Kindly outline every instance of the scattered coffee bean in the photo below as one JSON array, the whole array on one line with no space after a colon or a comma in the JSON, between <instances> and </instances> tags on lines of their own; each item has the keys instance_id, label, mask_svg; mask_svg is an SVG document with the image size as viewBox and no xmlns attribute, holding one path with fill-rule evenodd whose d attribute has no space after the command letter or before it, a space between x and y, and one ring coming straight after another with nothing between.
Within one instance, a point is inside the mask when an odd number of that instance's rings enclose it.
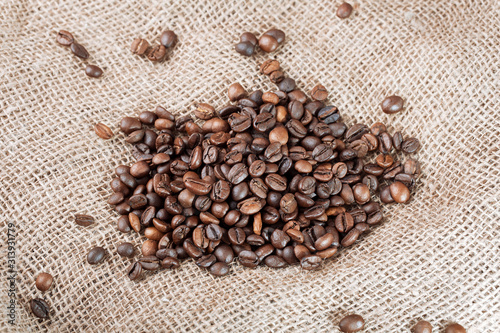
<instances>
[{"instance_id":1,"label":"scattered coffee bean","mask_svg":"<svg viewBox=\"0 0 500 333\"><path fill-rule=\"evenodd\" d=\"M93 65L87 65L85 69L85 71L86 75L90 77L99 78L103 73L102 69L97 66Z\"/></svg>"},{"instance_id":2,"label":"scattered coffee bean","mask_svg":"<svg viewBox=\"0 0 500 333\"><path fill-rule=\"evenodd\" d=\"M51 286L53 281L53 276L47 273L40 273L37 277L35 282L36 288L43 292L47 291Z\"/></svg>"},{"instance_id":3,"label":"scattered coffee bean","mask_svg":"<svg viewBox=\"0 0 500 333\"><path fill-rule=\"evenodd\" d=\"M162 45L166 48L170 48L174 46L175 46L176 43L178 38L174 31L169 30L167 30L163 32L160 37L160 44Z\"/></svg>"},{"instance_id":4,"label":"scattered coffee bean","mask_svg":"<svg viewBox=\"0 0 500 333\"><path fill-rule=\"evenodd\" d=\"M354 315L349 315L345 317L340 321L339 326L340 330L343 332L349 333L361 331L364 327L365 323L363 318L359 315L353 314Z\"/></svg>"},{"instance_id":5,"label":"scattered coffee bean","mask_svg":"<svg viewBox=\"0 0 500 333\"><path fill-rule=\"evenodd\" d=\"M80 58L84 59L88 59L89 58L89 54L88 52L83 45L76 43L78 42L73 42L72 44L71 42L70 48L73 54Z\"/></svg>"},{"instance_id":6,"label":"scattered coffee bean","mask_svg":"<svg viewBox=\"0 0 500 333\"><path fill-rule=\"evenodd\" d=\"M81 214L76 214L75 217L75 223L81 226L87 227L93 224L95 220L92 216Z\"/></svg>"},{"instance_id":7,"label":"scattered coffee bean","mask_svg":"<svg viewBox=\"0 0 500 333\"><path fill-rule=\"evenodd\" d=\"M149 48L149 44L145 39L137 38L132 42L131 49L131 51L135 54L142 56L142 55L146 54L146 53Z\"/></svg>"},{"instance_id":8,"label":"scattered coffee bean","mask_svg":"<svg viewBox=\"0 0 500 333\"><path fill-rule=\"evenodd\" d=\"M381 103L381 107L384 113L391 114L393 114L399 112L403 110L404 102L404 101L401 97L393 95L393 96L386 97Z\"/></svg>"},{"instance_id":9,"label":"scattered coffee bean","mask_svg":"<svg viewBox=\"0 0 500 333\"><path fill-rule=\"evenodd\" d=\"M159 62L163 60L165 58L166 54L166 47L162 45L159 45L152 48L151 48L147 54L148 59L151 61L155 62Z\"/></svg>"},{"instance_id":10,"label":"scattered coffee bean","mask_svg":"<svg viewBox=\"0 0 500 333\"><path fill-rule=\"evenodd\" d=\"M47 302L44 300L40 298L35 298L30 301L30 308L33 314L34 315L39 318L44 319L45 319L49 317L50 308Z\"/></svg>"},{"instance_id":11,"label":"scattered coffee bean","mask_svg":"<svg viewBox=\"0 0 500 333\"><path fill-rule=\"evenodd\" d=\"M117 246L117 252L120 256L125 257L131 258L133 257L135 253L135 250L134 245L128 242L123 242Z\"/></svg>"},{"instance_id":12,"label":"scattered coffee bean","mask_svg":"<svg viewBox=\"0 0 500 333\"><path fill-rule=\"evenodd\" d=\"M98 264L103 261L107 253L107 252L104 248L100 247L93 247L88 253L87 258L87 262L92 265L94 265Z\"/></svg>"},{"instance_id":13,"label":"scattered coffee bean","mask_svg":"<svg viewBox=\"0 0 500 333\"><path fill-rule=\"evenodd\" d=\"M60 30L57 35L56 40L58 43L64 46L69 46L74 42L74 38L72 34L69 32L64 30Z\"/></svg>"},{"instance_id":14,"label":"scattered coffee bean","mask_svg":"<svg viewBox=\"0 0 500 333\"><path fill-rule=\"evenodd\" d=\"M113 133L109 127L101 123L99 123L94 126L94 130L97 135L101 138L105 140L111 139L113 137Z\"/></svg>"},{"instance_id":15,"label":"scattered coffee bean","mask_svg":"<svg viewBox=\"0 0 500 333\"><path fill-rule=\"evenodd\" d=\"M466 329L462 326L460 324L454 323L452 324L451 324L446 327L444 332L447 333L466 333Z\"/></svg>"},{"instance_id":16,"label":"scattered coffee bean","mask_svg":"<svg viewBox=\"0 0 500 333\"><path fill-rule=\"evenodd\" d=\"M413 333L432 333L432 326L428 321L422 320L421 319L413 328Z\"/></svg>"},{"instance_id":17,"label":"scattered coffee bean","mask_svg":"<svg viewBox=\"0 0 500 333\"><path fill-rule=\"evenodd\" d=\"M348 3L344 2L338 8L336 14L339 18L344 19L348 18L351 14L353 10L353 6Z\"/></svg>"},{"instance_id":18,"label":"scattered coffee bean","mask_svg":"<svg viewBox=\"0 0 500 333\"><path fill-rule=\"evenodd\" d=\"M278 41L273 36L263 34L259 39L259 47L265 52L269 53L275 51L279 45Z\"/></svg>"}]
</instances>

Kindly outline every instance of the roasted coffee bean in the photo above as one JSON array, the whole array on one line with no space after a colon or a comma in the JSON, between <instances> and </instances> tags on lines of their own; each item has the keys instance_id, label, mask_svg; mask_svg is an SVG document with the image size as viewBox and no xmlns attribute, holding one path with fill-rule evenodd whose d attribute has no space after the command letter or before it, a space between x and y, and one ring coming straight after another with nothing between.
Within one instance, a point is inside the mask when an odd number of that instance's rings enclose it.
<instances>
[{"instance_id":1,"label":"roasted coffee bean","mask_svg":"<svg viewBox=\"0 0 500 333\"><path fill-rule=\"evenodd\" d=\"M392 184L389 187L390 194L393 199L398 203L406 203L409 201L410 197L410 193L409 189L402 183L397 181Z\"/></svg>"},{"instance_id":2,"label":"roasted coffee bean","mask_svg":"<svg viewBox=\"0 0 500 333\"><path fill-rule=\"evenodd\" d=\"M160 260L155 256L144 256L146 257L141 257L139 260L140 265L141 263L142 269L143 269L151 271L154 271L160 268Z\"/></svg>"},{"instance_id":3,"label":"roasted coffee bean","mask_svg":"<svg viewBox=\"0 0 500 333\"><path fill-rule=\"evenodd\" d=\"M31 300L30 301L30 308L33 315L39 318L44 319L48 318L49 316L50 311L50 307L46 301L40 298L35 298Z\"/></svg>"},{"instance_id":4,"label":"roasted coffee bean","mask_svg":"<svg viewBox=\"0 0 500 333\"><path fill-rule=\"evenodd\" d=\"M428 321L422 320L421 320L414 326L412 332L415 333L432 333L432 326Z\"/></svg>"},{"instance_id":5,"label":"roasted coffee bean","mask_svg":"<svg viewBox=\"0 0 500 333\"><path fill-rule=\"evenodd\" d=\"M323 85L319 84L313 88L311 92L311 96L314 100L319 101L323 101L327 99L328 95L328 93L326 89Z\"/></svg>"},{"instance_id":6,"label":"roasted coffee bean","mask_svg":"<svg viewBox=\"0 0 500 333\"><path fill-rule=\"evenodd\" d=\"M275 191L281 192L286 190L287 186L287 183L285 178L279 175L275 174L268 174L270 175L266 176L265 181L266 185L271 189ZM314 178L310 177L311 178L314 180ZM309 184L308 184L306 185L311 185Z\"/></svg>"},{"instance_id":7,"label":"roasted coffee bean","mask_svg":"<svg viewBox=\"0 0 500 333\"><path fill-rule=\"evenodd\" d=\"M177 40L177 36L174 32L170 30L167 30L163 32L160 37L160 42L165 48L169 48L172 47L176 44Z\"/></svg>"},{"instance_id":8,"label":"roasted coffee bean","mask_svg":"<svg viewBox=\"0 0 500 333\"><path fill-rule=\"evenodd\" d=\"M244 163L236 163L230 170L228 174L228 181L235 185L239 184L245 180L248 176L248 169L245 165Z\"/></svg>"},{"instance_id":9,"label":"roasted coffee bean","mask_svg":"<svg viewBox=\"0 0 500 333\"><path fill-rule=\"evenodd\" d=\"M403 142L403 138L402 133L398 131L399 132L394 133L393 138L393 146L397 151L401 150L402 142Z\"/></svg>"},{"instance_id":10,"label":"roasted coffee bean","mask_svg":"<svg viewBox=\"0 0 500 333\"><path fill-rule=\"evenodd\" d=\"M131 47L131 51L135 54L140 55L145 55L149 47L149 44L145 39L137 38L132 42Z\"/></svg>"},{"instance_id":11,"label":"roasted coffee bean","mask_svg":"<svg viewBox=\"0 0 500 333\"><path fill-rule=\"evenodd\" d=\"M356 183L352 188L353 194L355 199L357 203L361 205L367 203L370 199L370 192L369 187L362 183Z\"/></svg>"},{"instance_id":12,"label":"roasted coffee bean","mask_svg":"<svg viewBox=\"0 0 500 333\"><path fill-rule=\"evenodd\" d=\"M230 85L228 89L228 96L231 101L236 101L245 97L246 97L247 94L244 88L238 83L234 83Z\"/></svg>"},{"instance_id":13,"label":"roasted coffee bean","mask_svg":"<svg viewBox=\"0 0 500 333\"><path fill-rule=\"evenodd\" d=\"M379 136L379 151L383 154L387 154L391 152L392 146L392 137L386 132L382 132Z\"/></svg>"},{"instance_id":14,"label":"roasted coffee bean","mask_svg":"<svg viewBox=\"0 0 500 333\"><path fill-rule=\"evenodd\" d=\"M208 104L204 103L200 103L195 110L194 113L196 117L202 120L207 120L213 118L215 115L215 108L212 106Z\"/></svg>"},{"instance_id":15,"label":"roasted coffee bean","mask_svg":"<svg viewBox=\"0 0 500 333\"><path fill-rule=\"evenodd\" d=\"M223 276L228 274L229 272L229 267L226 263L222 262L218 262L209 267L209 271L212 275L219 276Z\"/></svg>"},{"instance_id":16,"label":"roasted coffee bean","mask_svg":"<svg viewBox=\"0 0 500 333\"><path fill-rule=\"evenodd\" d=\"M270 255L265 257L264 262L265 265L272 268L282 268L286 267L287 263L284 259L279 256L275 255Z\"/></svg>"},{"instance_id":17,"label":"roasted coffee bean","mask_svg":"<svg viewBox=\"0 0 500 333\"><path fill-rule=\"evenodd\" d=\"M87 262L92 265L98 264L103 261L107 254L107 252L104 248L100 247L96 246L98 247L94 247L88 252L87 257Z\"/></svg>"},{"instance_id":18,"label":"roasted coffee bean","mask_svg":"<svg viewBox=\"0 0 500 333\"><path fill-rule=\"evenodd\" d=\"M263 74L268 75L275 71L276 71L280 69L280 65L278 61L273 59L269 59L269 60L264 61L260 67L260 72Z\"/></svg>"},{"instance_id":19,"label":"roasted coffee bean","mask_svg":"<svg viewBox=\"0 0 500 333\"><path fill-rule=\"evenodd\" d=\"M86 50L84 46L78 43L73 41L73 43L71 43L70 48L73 54L80 58L84 59L88 59L89 58L89 54L87 50Z\"/></svg>"},{"instance_id":20,"label":"roasted coffee bean","mask_svg":"<svg viewBox=\"0 0 500 333\"><path fill-rule=\"evenodd\" d=\"M213 253L216 257L218 261L222 262L227 263L227 264L232 262L234 258L234 252L232 248L228 245L226 244L222 244L218 246L217 247Z\"/></svg>"},{"instance_id":21,"label":"roasted coffee bean","mask_svg":"<svg viewBox=\"0 0 500 333\"><path fill-rule=\"evenodd\" d=\"M351 214L346 212L343 213L338 215L335 219L335 226L338 231L343 233L347 232L353 228L354 224L354 220Z\"/></svg>"},{"instance_id":22,"label":"roasted coffee bean","mask_svg":"<svg viewBox=\"0 0 500 333\"><path fill-rule=\"evenodd\" d=\"M365 323L363 318L359 315L353 314L345 317L340 321L339 326L340 330L343 332L349 333L361 331L364 327Z\"/></svg>"},{"instance_id":23,"label":"roasted coffee bean","mask_svg":"<svg viewBox=\"0 0 500 333\"><path fill-rule=\"evenodd\" d=\"M322 121L327 124L331 124L337 121L340 117L337 107L332 105L331 105L323 107L317 113L318 120Z\"/></svg>"},{"instance_id":24,"label":"roasted coffee bean","mask_svg":"<svg viewBox=\"0 0 500 333\"><path fill-rule=\"evenodd\" d=\"M156 255L158 248L158 243L157 241L148 239L143 243L141 248L141 252L143 256L152 256Z\"/></svg>"},{"instance_id":25,"label":"roasted coffee bean","mask_svg":"<svg viewBox=\"0 0 500 333\"><path fill-rule=\"evenodd\" d=\"M414 187L415 183L415 177L412 175L407 174L403 173L399 173L394 177L394 181L403 183L408 189L412 189Z\"/></svg>"},{"instance_id":26,"label":"roasted coffee bean","mask_svg":"<svg viewBox=\"0 0 500 333\"><path fill-rule=\"evenodd\" d=\"M244 243L246 238L246 235L243 229L241 228L232 228L228 230L228 237L231 244L233 244L240 245Z\"/></svg>"},{"instance_id":27,"label":"roasted coffee bean","mask_svg":"<svg viewBox=\"0 0 500 333\"><path fill-rule=\"evenodd\" d=\"M217 262L217 258L212 254L206 254L208 255L204 255L201 257L196 261L196 265L203 268L208 268Z\"/></svg>"},{"instance_id":28,"label":"roasted coffee bean","mask_svg":"<svg viewBox=\"0 0 500 333\"><path fill-rule=\"evenodd\" d=\"M133 257L135 253L135 250L134 245L128 242L123 242L117 246L117 252L120 256L125 257L131 258Z\"/></svg>"},{"instance_id":29,"label":"roasted coffee bean","mask_svg":"<svg viewBox=\"0 0 500 333\"><path fill-rule=\"evenodd\" d=\"M139 279L141 275L142 271L142 266L140 262L133 262L127 269L127 274L131 281L132 280L133 281Z\"/></svg>"},{"instance_id":30,"label":"roasted coffee bean","mask_svg":"<svg viewBox=\"0 0 500 333\"><path fill-rule=\"evenodd\" d=\"M261 210L263 208L264 204L263 199L260 199L256 197L252 197L243 201L238 204L238 208L241 212L242 213L246 215L251 215L255 214Z\"/></svg>"},{"instance_id":31,"label":"roasted coffee bean","mask_svg":"<svg viewBox=\"0 0 500 333\"><path fill-rule=\"evenodd\" d=\"M122 131L126 134L129 134L133 132L141 129L142 125L139 119L130 117L123 117L120 123L120 127Z\"/></svg>"},{"instance_id":32,"label":"roasted coffee bean","mask_svg":"<svg viewBox=\"0 0 500 333\"><path fill-rule=\"evenodd\" d=\"M393 95L393 96L386 97L381 103L381 107L383 112L389 114L393 114L402 111L404 106L404 101L401 97Z\"/></svg>"},{"instance_id":33,"label":"roasted coffee bean","mask_svg":"<svg viewBox=\"0 0 500 333\"><path fill-rule=\"evenodd\" d=\"M44 292L50 289L51 285L52 285L53 279L52 275L51 275L47 273L40 273L37 277L35 283L36 288L43 292Z\"/></svg>"},{"instance_id":34,"label":"roasted coffee bean","mask_svg":"<svg viewBox=\"0 0 500 333\"><path fill-rule=\"evenodd\" d=\"M81 214L75 214L75 223L81 226L82 226L86 227L92 225L95 221L95 220L92 216Z\"/></svg>"},{"instance_id":35,"label":"roasted coffee bean","mask_svg":"<svg viewBox=\"0 0 500 333\"><path fill-rule=\"evenodd\" d=\"M306 255L300 259L300 263L302 268L308 270L313 270L319 268L321 264L322 259L319 256L315 255Z\"/></svg>"},{"instance_id":36,"label":"roasted coffee bean","mask_svg":"<svg viewBox=\"0 0 500 333\"><path fill-rule=\"evenodd\" d=\"M392 198L389 186L385 186L380 189L380 194L379 192L380 199L383 203L388 204L394 202L394 199ZM397 188L398 187L394 188L397 189Z\"/></svg>"},{"instance_id":37,"label":"roasted coffee bean","mask_svg":"<svg viewBox=\"0 0 500 333\"><path fill-rule=\"evenodd\" d=\"M274 37L280 45L285 39L285 33L281 30L273 28L265 32L264 35L268 35Z\"/></svg>"},{"instance_id":38,"label":"roasted coffee bean","mask_svg":"<svg viewBox=\"0 0 500 333\"><path fill-rule=\"evenodd\" d=\"M275 51L279 45L279 43L276 38L272 37L274 36L264 34L260 37L258 42L260 47L263 51L268 53L271 52Z\"/></svg>"},{"instance_id":39,"label":"roasted coffee bean","mask_svg":"<svg viewBox=\"0 0 500 333\"><path fill-rule=\"evenodd\" d=\"M157 62L161 61L165 58L166 54L166 47L162 45L158 45L152 48L147 52L147 56L150 61Z\"/></svg>"},{"instance_id":40,"label":"roasted coffee bean","mask_svg":"<svg viewBox=\"0 0 500 333\"><path fill-rule=\"evenodd\" d=\"M410 138L405 140L404 140L401 145L401 148L403 152L408 154L416 152L419 148L420 146L420 142L415 138Z\"/></svg>"},{"instance_id":41,"label":"roasted coffee bean","mask_svg":"<svg viewBox=\"0 0 500 333\"><path fill-rule=\"evenodd\" d=\"M171 269L176 269L180 267L180 263L178 259L173 257L165 257L161 262L161 266L162 268Z\"/></svg>"},{"instance_id":42,"label":"roasted coffee bean","mask_svg":"<svg viewBox=\"0 0 500 333\"><path fill-rule=\"evenodd\" d=\"M56 37L56 41L61 45L65 46L69 46L74 42L74 38L72 34L69 32L64 30L60 30L57 35Z\"/></svg>"},{"instance_id":43,"label":"roasted coffee bean","mask_svg":"<svg viewBox=\"0 0 500 333\"><path fill-rule=\"evenodd\" d=\"M385 170L384 171L383 175L383 179L393 179L395 176L403 171L403 167L402 167L400 162L398 161L394 163L393 164L393 165Z\"/></svg>"},{"instance_id":44,"label":"roasted coffee bean","mask_svg":"<svg viewBox=\"0 0 500 333\"><path fill-rule=\"evenodd\" d=\"M113 137L113 133L109 127L101 123L99 123L94 126L94 130L97 135L98 136L103 139L106 140L110 139Z\"/></svg>"},{"instance_id":45,"label":"roasted coffee bean","mask_svg":"<svg viewBox=\"0 0 500 333\"><path fill-rule=\"evenodd\" d=\"M85 69L85 74L90 77L97 78L98 78L103 75L103 70L97 66L88 64Z\"/></svg>"},{"instance_id":46,"label":"roasted coffee bean","mask_svg":"<svg viewBox=\"0 0 500 333\"><path fill-rule=\"evenodd\" d=\"M466 333L466 329L462 326L460 324L454 323L452 324L451 324L446 327L444 332L447 333Z\"/></svg>"},{"instance_id":47,"label":"roasted coffee bean","mask_svg":"<svg viewBox=\"0 0 500 333\"><path fill-rule=\"evenodd\" d=\"M282 80L278 85L279 90L284 92L287 93L291 92L291 91L295 90L296 86L295 80L294 80L290 78L286 78Z\"/></svg>"},{"instance_id":48,"label":"roasted coffee bean","mask_svg":"<svg viewBox=\"0 0 500 333\"><path fill-rule=\"evenodd\" d=\"M348 3L344 2L337 8L337 10L336 14L339 18L344 19L348 18L351 14L353 10L353 6Z\"/></svg>"},{"instance_id":49,"label":"roasted coffee bean","mask_svg":"<svg viewBox=\"0 0 500 333\"><path fill-rule=\"evenodd\" d=\"M272 114L268 112L265 112L260 114L255 118L253 122L253 126L257 131L261 132L265 132L273 128L275 128L274 127L276 123L276 119Z\"/></svg>"},{"instance_id":50,"label":"roasted coffee bean","mask_svg":"<svg viewBox=\"0 0 500 333\"><path fill-rule=\"evenodd\" d=\"M361 233L362 232L358 229L354 228L348 232L346 236L342 239L341 244L343 247L347 247L350 246L355 243L355 242L359 237Z\"/></svg>"}]
</instances>

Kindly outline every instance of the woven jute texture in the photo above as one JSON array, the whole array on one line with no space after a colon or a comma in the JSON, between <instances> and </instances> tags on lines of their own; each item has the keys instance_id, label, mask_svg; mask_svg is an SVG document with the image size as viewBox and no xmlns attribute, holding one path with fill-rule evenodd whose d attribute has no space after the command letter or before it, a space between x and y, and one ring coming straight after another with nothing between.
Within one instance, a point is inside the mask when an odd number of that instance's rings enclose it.
<instances>
[{"instance_id":1,"label":"woven jute texture","mask_svg":"<svg viewBox=\"0 0 500 333\"><path fill-rule=\"evenodd\" d=\"M338 321L347 314L358 313L366 319L366 332L408 332L417 319L428 319L439 333L449 322L459 322L471 332L500 332L500 248L499 141L500 8L498 1L362 1L352 17L342 21L334 15L340 1L142 1L126 0L104 1L4 0L0 2L0 219L1 239L0 258L1 331L148 332L338 332ZM121 133L107 141L97 138L92 125L102 121L118 133L119 118L163 105L175 114L189 114L197 102L208 102L219 108L227 102L226 89L231 82L239 82L248 89L276 89L258 70L259 64L271 56L279 60L287 75L296 79L300 89L307 91L320 82L330 91L329 101L338 107L346 123L385 121L393 132L401 129L405 135L418 137L423 145L418 153L424 172L410 204L385 206L385 222L315 272L304 271L296 266L280 270L264 268L246 269L235 262L230 275L217 279L188 260L179 270L150 273L140 282L130 282L124 271L131 261L116 255L116 244L128 240L139 247L143 240L136 234L123 235L116 230L117 214L106 204L115 165L132 162L130 150ZM286 41L275 53L243 57L232 48L243 31L263 32L273 26L286 31ZM181 40L163 63L154 64L129 52L132 39L142 37L154 42L166 28L175 30ZM98 80L84 75L85 63L54 41L57 30L68 29L91 54L90 63L99 65L106 73ZM398 115L383 115L378 104L386 95L397 94L406 98L407 109ZM41 321L33 317L27 304L32 297L44 297L51 306L51 320ZM7 233L15 234L15 260L10 263L17 272L15 297L10 294ZM89 247L101 245L110 251L110 259L97 266L89 266L85 258ZM33 284L39 272L50 272L55 280L52 290L42 294ZM88 228L76 226L71 218L76 212L95 216L96 224ZM15 325L7 324L10 300L16 299Z\"/></svg>"}]
</instances>

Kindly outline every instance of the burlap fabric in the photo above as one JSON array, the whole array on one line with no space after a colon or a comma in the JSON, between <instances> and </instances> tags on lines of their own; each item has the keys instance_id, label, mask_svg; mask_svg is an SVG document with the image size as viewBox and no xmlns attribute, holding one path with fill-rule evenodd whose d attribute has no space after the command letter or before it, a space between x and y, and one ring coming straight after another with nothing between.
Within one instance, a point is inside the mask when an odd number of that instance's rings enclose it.
<instances>
[{"instance_id":1,"label":"burlap fabric","mask_svg":"<svg viewBox=\"0 0 500 333\"><path fill-rule=\"evenodd\" d=\"M0 168L1 276L2 331L51 331L100 332L109 331L142 332L337 332L337 322L346 314L357 313L366 318L366 332L407 332L418 319L430 320L439 333L448 322L459 322L471 332L500 332L499 127L500 10L498 1L363 1L352 18L340 21L334 14L339 1L232 1L88 1L30 1L4 0L0 2ZM197 102L208 102L220 108L227 102L226 87L236 80L249 89L275 89L268 79L258 73L258 65L270 56L262 53L246 59L232 49L241 31L261 32L276 26L288 33L285 45L271 55L279 60L287 75L296 79L300 88L307 91L320 82L330 91L330 101L338 106L346 123L383 121L423 142L418 156L422 163L423 175L411 204L386 206L386 222L318 271L308 272L295 267L280 270L246 269L234 263L231 275L217 279L188 261L177 271L163 271L149 275L139 283L131 282L124 274L129 261L116 255L116 244L122 241L143 242L136 234L124 235L116 230L117 216L106 203L114 166L133 161L121 133L108 142L98 138L91 128L99 121L109 125L117 134L119 118L162 105L179 115L190 113ZM154 64L130 53L129 44L138 36L154 41L166 27L177 31L180 41L164 63ZM106 73L98 80L84 75L84 63L55 42L55 32L62 28L69 30L92 53L88 63L100 65ZM7 244L8 222L16 234L17 304L15 326L7 323L8 288ZM377 104L388 94L398 94L407 98L407 111L391 116L383 114ZM27 301L42 295L52 307L51 320L39 321L30 314ZM89 247L101 244L113 254L110 259L98 266L87 265L85 258ZM34 288L34 277L43 270L55 276L54 288L43 294ZM71 217L77 212L96 216L95 227L76 227Z\"/></svg>"}]
</instances>

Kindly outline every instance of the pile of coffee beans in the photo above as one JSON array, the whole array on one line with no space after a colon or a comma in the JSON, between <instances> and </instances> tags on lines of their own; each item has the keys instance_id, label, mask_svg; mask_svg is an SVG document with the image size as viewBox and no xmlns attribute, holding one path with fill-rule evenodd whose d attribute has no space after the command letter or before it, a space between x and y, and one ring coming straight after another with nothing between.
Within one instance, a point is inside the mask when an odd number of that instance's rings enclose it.
<instances>
[{"instance_id":1,"label":"pile of coffee beans","mask_svg":"<svg viewBox=\"0 0 500 333\"><path fill-rule=\"evenodd\" d=\"M166 30L161 34L160 39L160 44L153 47L151 47L148 41L141 38L137 38L132 42L131 49L132 52L140 56L145 56L151 61L155 62L159 62L164 60L167 54L167 50L173 47L176 43L178 39L177 35L172 30Z\"/></svg>"},{"instance_id":2,"label":"pile of coffee beans","mask_svg":"<svg viewBox=\"0 0 500 333\"><path fill-rule=\"evenodd\" d=\"M235 46L235 50L242 55L249 56L253 55L257 46L265 52L268 53L275 51L285 40L285 33L281 30L273 28L267 31L258 39L257 39L256 35L250 32L244 32L240 37L240 41Z\"/></svg>"},{"instance_id":3,"label":"pile of coffee beans","mask_svg":"<svg viewBox=\"0 0 500 333\"><path fill-rule=\"evenodd\" d=\"M60 30L57 35L56 40L60 45L64 46L69 47L73 54L78 57L85 60L89 58L90 54L83 45L79 44L75 39L71 33L65 30ZM88 64L85 70L86 75L96 78L100 77L103 73L102 69L97 66Z\"/></svg>"},{"instance_id":4,"label":"pile of coffee beans","mask_svg":"<svg viewBox=\"0 0 500 333\"><path fill-rule=\"evenodd\" d=\"M107 200L121 216L118 220L118 230L125 232L134 231L146 238L141 248L142 256L128 268L127 274L132 281L140 278L142 271L179 267L181 259L193 258L198 266L219 277L229 272L229 265L236 257L245 267L255 267L261 264L274 268L297 264L308 271L320 267L323 260L334 256L339 248L352 246L368 229L384 220L381 205L375 200L378 195L383 203L405 203L409 201L420 171L418 162L413 159L398 161L391 151L411 154L419 149L419 141L413 138L404 138L400 131L390 135L385 125L377 122L370 127L360 123L349 127L342 121L337 106L325 103L328 93L321 84L312 89L310 98L297 87L293 79L284 77L277 60L270 60L261 65L261 71L277 84L278 90L266 92L258 90L249 93L238 83L229 86L228 97L232 103L217 110L208 104L202 103L193 111L197 119L204 122L201 126L190 116L176 117L161 106L155 112L145 111L137 117L124 117L120 123L121 130L127 135L125 141L132 144L132 154L136 161L131 166L121 165L115 168L116 177L110 183L114 194ZM88 258L90 263L99 263L105 256L105 251L93 249ZM117 252L128 258L135 252L130 246L121 244Z\"/></svg>"}]
</instances>

